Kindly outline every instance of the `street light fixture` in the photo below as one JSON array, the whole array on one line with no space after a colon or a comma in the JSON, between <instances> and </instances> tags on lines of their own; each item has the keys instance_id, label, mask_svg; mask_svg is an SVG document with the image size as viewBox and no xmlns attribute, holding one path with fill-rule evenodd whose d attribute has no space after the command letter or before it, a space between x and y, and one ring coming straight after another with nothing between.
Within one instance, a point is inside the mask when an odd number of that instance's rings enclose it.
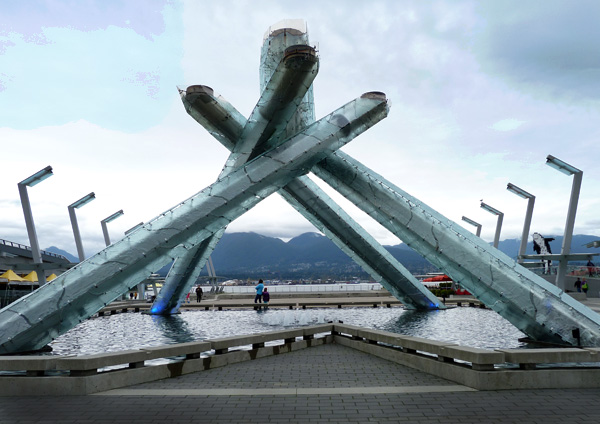
<instances>
[{"instance_id":1,"label":"street light fixture","mask_svg":"<svg viewBox=\"0 0 600 424\"><path fill-rule=\"evenodd\" d=\"M482 225L464 216L462 216L462 220L476 227L476 236L479 237L481 233L481 231Z\"/></svg>"},{"instance_id":2,"label":"street light fixture","mask_svg":"<svg viewBox=\"0 0 600 424\"><path fill-rule=\"evenodd\" d=\"M52 166L48 166L18 183L18 188L24 215L28 235L31 247L33 260L34 264L43 264L39 245L32 214L31 207L27 191L27 187L32 187L53 175ZM36 268L38 276L38 281L40 286L46 284L45 273L42 266Z\"/></svg>"},{"instance_id":3,"label":"street light fixture","mask_svg":"<svg viewBox=\"0 0 600 424\"><path fill-rule=\"evenodd\" d=\"M136 230L145 224L143 223L145 222L140 222L133 227L128 230L126 230L124 234L127 235Z\"/></svg>"},{"instance_id":4,"label":"street light fixture","mask_svg":"<svg viewBox=\"0 0 600 424\"><path fill-rule=\"evenodd\" d=\"M573 175L573 180L565 228L564 236L561 251L561 255L568 255L570 251L577 207L582 180L583 171L582 171L549 154L546 159L546 164L556 169L567 176ZM566 272L568 261L564 257L560 259L556 280L556 284L559 288L564 289L564 279Z\"/></svg>"},{"instance_id":5,"label":"street light fixture","mask_svg":"<svg viewBox=\"0 0 600 424\"><path fill-rule=\"evenodd\" d=\"M112 221L116 219L124 214L123 210L120 210L101 221L101 224L105 241L107 247L111 244L110 239L107 228L107 223Z\"/></svg>"},{"instance_id":6,"label":"street light fixture","mask_svg":"<svg viewBox=\"0 0 600 424\"><path fill-rule=\"evenodd\" d=\"M95 194L96 193L92 192L78 200L72 204L68 206L68 210L73 230L79 261L81 262L85 260L85 256L83 248L80 234L76 216L75 210L87 204L95 199Z\"/></svg>"},{"instance_id":7,"label":"street light fixture","mask_svg":"<svg viewBox=\"0 0 600 424\"><path fill-rule=\"evenodd\" d=\"M480 206L485 210L493 214L498 216L496 230L494 238L493 247L498 249L501 228L504 214L496 209L488 205L483 202L481 202Z\"/></svg>"},{"instance_id":8,"label":"street light fixture","mask_svg":"<svg viewBox=\"0 0 600 424\"><path fill-rule=\"evenodd\" d=\"M527 208L521 240L518 256L517 262L522 264L523 260L522 257L525 253L528 239L532 216L535 200L535 196L518 187L511 183L507 183L507 190L523 198L528 200Z\"/></svg>"}]
</instances>

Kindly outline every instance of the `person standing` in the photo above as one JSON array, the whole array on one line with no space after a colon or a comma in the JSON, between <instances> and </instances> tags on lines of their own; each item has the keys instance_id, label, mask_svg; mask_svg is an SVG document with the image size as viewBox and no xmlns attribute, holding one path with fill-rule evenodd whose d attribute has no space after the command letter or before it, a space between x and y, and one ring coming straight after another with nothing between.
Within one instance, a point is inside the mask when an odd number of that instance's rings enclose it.
<instances>
[{"instance_id":1,"label":"person standing","mask_svg":"<svg viewBox=\"0 0 600 424\"><path fill-rule=\"evenodd\" d=\"M589 288L587 281L586 282L585 277L582 282L582 287L581 285L582 290L586 295Z\"/></svg>"},{"instance_id":2,"label":"person standing","mask_svg":"<svg viewBox=\"0 0 600 424\"><path fill-rule=\"evenodd\" d=\"M592 277L594 273L595 269L595 267L594 263L590 260L588 260L587 265L586 264L588 271L589 277Z\"/></svg>"},{"instance_id":3,"label":"person standing","mask_svg":"<svg viewBox=\"0 0 600 424\"><path fill-rule=\"evenodd\" d=\"M576 283L575 281L574 285L577 290L577 292L581 292L582 287L582 283L580 279L581 278L577 278Z\"/></svg>"},{"instance_id":4,"label":"person standing","mask_svg":"<svg viewBox=\"0 0 600 424\"><path fill-rule=\"evenodd\" d=\"M261 279L259 279L259 281L257 285L255 287L256 293L254 301L254 303L262 303L262 297L264 286L263 280Z\"/></svg>"},{"instance_id":5,"label":"person standing","mask_svg":"<svg viewBox=\"0 0 600 424\"><path fill-rule=\"evenodd\" d=\"M267 287L264 287L262 294L262 298L263 302L265 305L265 309L267 309L270 299L270 293L268 292Z\"/></svg>"},{"instance_id":6,"label":"person standing","mask_svg":"<svg viewBox=\"0 0 600 424\"><path fill-rule=\"evenodd\" d=\"M198 285L195 291L196 293L197 299L197 303L200 303L202 299L203 291L201 287L201 286Z\"/></svg>"}]
</instances>

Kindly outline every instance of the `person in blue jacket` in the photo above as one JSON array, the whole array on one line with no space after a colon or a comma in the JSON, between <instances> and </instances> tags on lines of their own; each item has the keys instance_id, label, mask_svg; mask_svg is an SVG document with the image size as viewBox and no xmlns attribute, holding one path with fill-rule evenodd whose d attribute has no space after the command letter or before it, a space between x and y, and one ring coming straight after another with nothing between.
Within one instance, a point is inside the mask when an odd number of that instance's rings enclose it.
<instances>
[{"instance_id":1,"label":"person in blue jacket","mask_svg":"<svg viewBox=\"0 0 600 424\"><path fill-rule=\"evenodd\" d=\"M257 285L255 286L256 294L254 301L254 303L262 303L262 296L264 287L263 280L261 279L259 279L259 281Z\"/></svg>"}]
</instances>

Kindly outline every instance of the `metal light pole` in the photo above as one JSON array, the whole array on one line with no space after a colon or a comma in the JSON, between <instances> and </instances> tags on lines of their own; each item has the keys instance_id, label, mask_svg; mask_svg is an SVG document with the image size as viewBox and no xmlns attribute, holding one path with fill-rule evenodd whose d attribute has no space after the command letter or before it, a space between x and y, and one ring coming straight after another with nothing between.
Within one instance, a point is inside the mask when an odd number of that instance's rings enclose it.
<instances>
[{"instance_id":1,"label":"metal light pole","mask_svg":"<svg viewBox=\"0 0 600 424\"><path fill-rule=\"evenodd\" d=\"M51 165L46 167L17 184L18 188L24 215L25 219L26 227L31 247L33 260L34 264L39 264L40 266L36 267L40 287L46 283L45 273L42 264L43 262L33 219L30 202L27 191L27 187L32 187L53 175L52 169Z\"/></svg>"},{"instance_id":2,"label":"metal light pole","mask_svg":"<svg viewBox=\"0 0 600 424\"><path fill-rule=\"evenodd\" d=\"M112 221L121 216L124 214L123 210L120 210L101 221L101 224L105 242L107 247L111 244L110 239L107 228L107 223Z\"/></svg>"},{"instance_id":3,"label":"metal light pole","mask_svg":"<svg viewBox=\"0 0 600 424\"><path fill-rule=\"evenodd\" d=\"M582 180L583 173L584 172L551 155L547 155L546 164L556 169L567 176L573 175L573 181L566 222L564 236L561 251L561 255L568 255L570 251L577 207ZM565 257L561 257L559 264L556 280L556 285L560 288L564 290L565 286L564 282L564 278L566 274L568 262Z\"/></svg>"},{"instance_id":4,"label":"metal light pole","mask_svg":"<svg viewBox=\"0 0 600 424\"><path fill-rule=\"evenodd\" d=\"M496 209L488 205L483 202L481 202L480 206L485 210L493 214L498 216L496 230L494 238L493 247L498 248L501 229L504 214Z\"/></svg>"},{"instance_id":5,"label":"metal light pole","mask_svg":"<svg viewBox=\"0 0 600 424\"><path fill-rule=\"evenodd\" d=\"M535 196L508 182L507 186L507 190L523 198L528 199L526 214L524 224L517 261L519 263L523 262L522 256L525 254L529 233L532 217L535 200Z\"/></svg>"},{"instance_id":6,"label":"metal light pole","mask_svg":"<svg viewBox=\"0 0 600 424\"><path fill-rule=\"evenodd\" d=\"M476 227L476 236L479 237L480 237L482 225L464 216L462 216L462 220Z\"/></svg>"},{"instance_id":7,"label":"metal light pole","mask_svg":"<svg viewBox=\"0 0 600 424\"><path fill-rule=\"evenodd\" d=\"M73 230L76 245L79 261L81 262L85 260L85 256L83 248L80 234L76 216L75 210L87 204L95 199L95 194L96 193L92 192L77 201L72 204L68 206L68 210Z\"/></svg>"}]
</instances>

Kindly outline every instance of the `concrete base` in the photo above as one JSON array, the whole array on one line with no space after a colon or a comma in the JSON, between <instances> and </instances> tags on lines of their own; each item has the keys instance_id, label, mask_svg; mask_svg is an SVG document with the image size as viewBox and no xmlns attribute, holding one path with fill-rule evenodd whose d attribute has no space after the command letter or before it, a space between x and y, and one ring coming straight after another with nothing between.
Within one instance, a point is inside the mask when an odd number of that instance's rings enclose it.
<instances>
[{"instance_id":1,"label":"concrete base","mask_svg":"<svg viewBox=\"0 0 600 424\"><path fill-rule=\"evenodd\" d=\"M248 350L239 350L219 355L184 360L167 364L150 366L138 368L125 368L93 375L75 377L71 376L42 376L38 377L6 376L0 377L0 396L28 396L32 394L39 396L70 396L87 395L100 392L178 376L224 366L231 364L294 351L333 342L333 337L330 335L325 337L305 340L300 340L275 346L269 346Z\"/></svg>"},{"instance_id":2,"label":"concrete base","mask_svg":"<svg viewBox=\"0 0 600 424\"><path fill-rule=\"evenodd\" d=\"M545 369L527 370L513 369L486 371L479 371L471 369L468 365L457 362L451 363L441 361L435 357L423 355L406 353L389 347L357 341L350 338L336 335L333 343L338 343L387 360L419 370L479 390L539 389L594 388L600 388L600 369L583 368Z\"/></svg>"}]
</instances>

